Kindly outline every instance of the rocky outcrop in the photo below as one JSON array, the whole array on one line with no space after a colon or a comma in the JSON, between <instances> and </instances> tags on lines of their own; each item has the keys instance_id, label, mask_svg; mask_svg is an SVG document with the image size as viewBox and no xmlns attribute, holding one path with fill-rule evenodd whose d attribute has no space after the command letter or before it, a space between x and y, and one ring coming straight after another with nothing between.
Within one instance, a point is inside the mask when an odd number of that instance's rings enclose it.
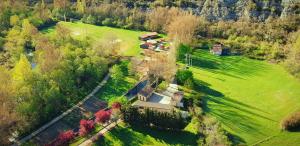
<instances>
[{"instance_id":1,"label":"rocky outcrop","mask_svg":"<svg viewBox=\"0 0 300 146\"><path fill-rule=\"evenodd\" d=\"M194 8L190 8L195 14L202 16L212 21L225 20L236 20L240 18L253 19L251 20L264 21L271 17L275 18L279 17L283 18L292 15L300 15L300 0L200 0L198 1L194 1L198 7Z\"/></svg>"}]
</instances>

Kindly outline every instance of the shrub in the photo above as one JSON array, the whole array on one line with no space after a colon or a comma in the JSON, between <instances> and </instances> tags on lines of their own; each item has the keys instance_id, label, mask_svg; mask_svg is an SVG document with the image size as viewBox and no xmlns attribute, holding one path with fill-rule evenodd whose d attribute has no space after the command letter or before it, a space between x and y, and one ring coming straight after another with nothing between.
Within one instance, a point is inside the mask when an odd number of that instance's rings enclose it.
<instances>
[{"instance_id":1,"label":"shrub","mask_svg":"<svg viewBox=\"0 0 300 146\"><path fill-rule=\"evenodd\" d=\"M178 130L182 129L188 124L187 119L183 117L181 112L175 112L177 111L171 112L162 112L155 110L150 109L146 109L142 112L138 111L138 108L134 107L123 108L124 121L129 124L133 124L135 125L137 124L141 126L150 127L154 126L155 127L162 129L174 130Z\"/></svg>"},{"instance_id":2,"label":"shrub","mask_svg":"<svg viewBox=\"0 0 300 146\"><path fill-rule=\"evenodd\" d=\"M106 122L110 119L111 113L110 111L101 110L96 113L95 114L95 118L96 116L95 122L101 123L105 123Z\"/></svg>"},{"instance_id":3,"label":"shrub","mask_svg":"<svg viewBox=\"0 0 300 146\"><path fill-rule=\"evenodd\" d=\"M86 120L82 119L80 122L80 126L79 133L80 136L84 136L90 132L94 129L94 122L91 120Z\"/></svg>"},{"instance_id":4,"label":"shrub","mask_svg":"<svg viewBox=\"0 0 300 146\"><path fill-rule=\"evenodd\" d=\"M281 124L282 128L282 129L290 131L300 130L300 111L299 111L295 113L294 113L283 120Z\"/></svg>"},{"instance_id":5,"label":"shrub","mask_svg":"<svg viewBox=\"0 0 300 146\"><path fill-rule=\"evenodd\" d=\"M177 82L182 85L188 80L191 79L189 80L193 80L193 73L191 71L187 70L178 70L175 77L176 77Z\"/></svg>"},{"instance_id":6,"label":"shrub","mask_svg":"<svg viewBox=\"0 0 300 146\"><path fill-rule=\"evenodd\" d=\"M184 83L184 85L186 88L193 89L194 85L194 83L192 79L193 78L191 78L187 79Z\"/></svg>"}]
</instances>

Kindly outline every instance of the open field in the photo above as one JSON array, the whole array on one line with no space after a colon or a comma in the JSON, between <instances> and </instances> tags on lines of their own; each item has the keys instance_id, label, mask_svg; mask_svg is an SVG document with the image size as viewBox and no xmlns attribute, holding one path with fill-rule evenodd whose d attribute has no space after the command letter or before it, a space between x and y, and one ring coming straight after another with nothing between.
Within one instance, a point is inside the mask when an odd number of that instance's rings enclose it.
<instances>
[{"instance_id":1,"label":"open field","mask_svg":"<svg viewBox=\"0 0 300 146\"><path fill-rule=\"evenodd\" d=\"M105 26L99 26L81 23L79 22L74 23L68 22L59 22L71 30L71 36L77 39L83 40L86 38L90 39L93 44L95 41L103 39L104 36L114 36L120 41L122 54L125 56L134 56L139 54L141 50L139 46L140 42L140 40L138 40L138 36L147 32L128 30L122 29L109 27ZM51 27L42 31L43 33L47 33L52 36L55 32L55 27Z\"/></svg>"},{"instance_id":2,"label":"open field","mask_svg":"<svg viewBox=\"0 0 300 146\"><path fill-rule=\"evenodd\" d=\"M300 108L300 82L285 71L281 66L260 61L254 60L239 56L228 56L220 57L212 55L205 50L196 50L193 55L193 66L191 69L197 82L201 85L198 90L206 93L205 104L206 102L205 112L217 118L223 124L224 128L234 136L235 143L245 143L249 145L262 141L260 145L286 145L293 146L300 145L300 132L282 132L280 129L280 122L284 117ZM265 139L270 139L267 141L263 141Z\"/></svg>"},{"instance_id":3,"label":"open field","mask_svg":"<svg viewBox=\"0 0 300 146\"><path fill-rule=\"evenodd\" d=\"M121 124L121 125L113 129L109 132L104 135L105 136L93 145L97 146L95 145L116 146L124 146L131 145L129 146L146 145L152 145L159 146L172 145L185 146L192 145L196 145L196 142L197 138L196 134L190 131L186 130L185 130L181 132L174 132L159 130L141 127L127 127L123 124Z\"/></svg>"}]
</instances>

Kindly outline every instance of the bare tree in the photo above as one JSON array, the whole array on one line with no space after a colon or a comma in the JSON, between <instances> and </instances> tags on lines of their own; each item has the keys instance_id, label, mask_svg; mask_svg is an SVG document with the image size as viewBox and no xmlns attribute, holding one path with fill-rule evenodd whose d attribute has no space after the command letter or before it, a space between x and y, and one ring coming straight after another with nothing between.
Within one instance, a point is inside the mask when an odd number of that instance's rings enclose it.
<instances>
[{"instance_id":1,"label":"bare tree","mask_svg":"<svg viewBox=\"0 0 300 146\"><path fill-rule=\"evenodd\" d=\"M105 35L107 36L103 38L98 41L93 47L93 48L99 56L107 57L108 56L119 56L121 52L120 48L122 40L118 39L118 37L112 34L108 34L110 35Z\"/></svg>"},{"instance_id":2,"label":"bare tree","mask_svg":"<svg viewBox=\"0 0 300 146\"><path fill-rule=\"evenodd\" d=\"M167 26L172 22L174 18L178 17L184 14L180 9L174 7L170 8L159 7L152 10L148 15L147 13L146 23L147 27L152 31L159 31L166 32L167 30Z\"/></svg>"},{"instance_id":3,"label":"bare tree","mask_svg":"<svg viewBox=\"0 0 300 146\"><path fill-rule=\"evenodd\" d=\"M64 25L60 23L56 25L56 38L58 41L62 41L63 42L69 39L70 37L71 39L71 30L64 26L62 26Z\"/></svg>"},{"instance_id":4,"label":"bare tree","mask_svg":"<svg viewBox=\"0 0 300 146\"><path fill-rule=\"evenodd\" d=\"M168 35L170 39L171 39L176 43L178 43L191 44L194 38L194 36L198 26L199 26L199 22L198 18L190 13L185 13L184 15L178 16L174 18L167 28Z\"/></svg>"},{"instance_id":5,"label":"bare tree","mask_svg":"<svg viewBox=\"0 0 300 146\"><path fill-rule=\"evenodd\" d=\"M162 78L166 80L167 82L171 82L176 72L176 56L174 56L175 52L174 54L173 50L169 50L171 51L167 53L161 53L163 52L156 53L151 56L151 60L148 62L149 70L149 75L153 75L156 78ZM174 49L175 51L175 48Z\"/></svg>"},{"instance_id":6,"label":"bare tree","mask_svg":"<svg viewBox=\"0 0 300 146\"><path fill-rule=\"evenodd\" d=\"M40 65L39 65L41 69L42 72L49 72L56 68L58 65L60 61L61 57L60 51L57 49L55 47L48 39L48 38L44 36L41 36L37 39L36 44L36 48L35 46L38 55L37 58L38 61Z\"/></svg>"}]
</instances>

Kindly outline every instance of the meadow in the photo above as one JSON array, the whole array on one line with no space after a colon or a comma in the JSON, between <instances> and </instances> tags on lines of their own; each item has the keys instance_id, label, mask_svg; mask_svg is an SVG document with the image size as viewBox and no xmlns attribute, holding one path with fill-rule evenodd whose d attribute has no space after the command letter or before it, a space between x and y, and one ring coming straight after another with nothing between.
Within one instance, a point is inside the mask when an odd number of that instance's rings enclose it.
<instances>
[{"instance_id":1,"label":"meadow","mask_svg":"<svg viewBox=\"0 0 300 146\"><path fill-rule=\"evenodd\" d=\"M71 36L76 39L83 40L87 39L93 43L102 39L106 36L110 36L115 37L120 42L121 50L121 54L125 56L135 56L139 54L140 54L141 50L139 46L140 42L141 41L137 38L141 35L146 33L147 32L139 31L127 30L125 29L115 28L104 26L99 26L87 24L79 22L71 23L73 22L58 22L67 28L71 30ZM42 30L42 32L50 36L55 34L55 26Z\"/></svg>"},{"instance_id":2,"label":"meadow","mask_svg":"<svg viewBox=\"0 0 300 146\"><path fill-rule=\"evenodd\" d=\"M200 86L197 90L205 93L205 105L204 109L205 113L215 117L221 122L223 126L233 137L235 144L244 144L251 145L255 144L264 145L286 145L293 146L300 145L300 132L285 132L280 129L280 123L282 119L291 113L300 109L300 82L284 70L280 65L272 64L267 62L249 59L241 56L215 56L211 54L206 50L199 49L193 52L193 67L190 68L194 75L195 80Z\"/></svg>"}]
</instances>

